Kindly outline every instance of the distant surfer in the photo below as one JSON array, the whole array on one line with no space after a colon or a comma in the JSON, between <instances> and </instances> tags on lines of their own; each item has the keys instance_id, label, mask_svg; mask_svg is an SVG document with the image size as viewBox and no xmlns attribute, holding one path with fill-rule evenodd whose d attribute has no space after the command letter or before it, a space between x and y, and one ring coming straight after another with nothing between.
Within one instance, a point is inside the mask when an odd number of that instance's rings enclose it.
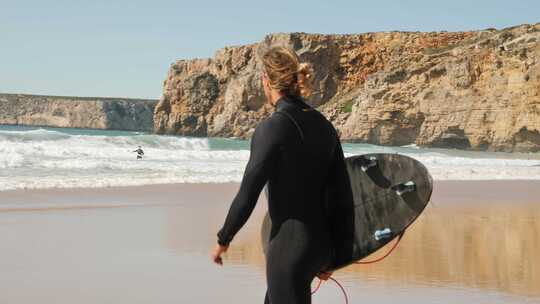
<instances>
[{"instance_id":1,"label":"distant surfer","mask_svg":"<svg viewBox=\"0 0 540 304\"><path fill-rule=\"evenodd\" d=\"M217 234L217 243L212 253L212 260L219 265L223 264L222 254L226 252L232 239L250 217L263 187L267 184L268 194L268 206L271 223L270 240L265 251L267 288L264 303L287 303L304 304L311 303L311 283L316 275L323 280L329 277L326 267L330 264L341 266L351 258L347 256L352 250L354 225L352 192L341 143L334 127L322 114L308 104L302 96L309 96L310 65L300 62L295 50L282 46L276 46L265 49L260 58L262 67L262 83L267 101L276 111L257 126L251 139L250 156L240 187L231 205L223 225Z\"/></svg>"},{"instance_id":2,"label":"distant surfer","mask_svg":"<svg viewBox=\"0 0 540 304\"><path fill-rule=\"evenodd\" d=\"M142 150L141 146L138 146L138 148L132 152L136 152L137 154L137 159L142 159L144 155L144 151Z\"/></svg>"}]
</instances>

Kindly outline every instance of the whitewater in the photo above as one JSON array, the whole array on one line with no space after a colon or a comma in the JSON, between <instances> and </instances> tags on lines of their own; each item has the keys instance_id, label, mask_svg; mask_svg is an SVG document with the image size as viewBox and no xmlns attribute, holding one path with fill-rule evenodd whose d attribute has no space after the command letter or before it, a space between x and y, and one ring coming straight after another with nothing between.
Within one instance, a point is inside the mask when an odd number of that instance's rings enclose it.
<instances>
[{"instance_id":1,"label":"whitewater","mask_svg":"<svg viewBox=\"0 0 540 304\"><path fill-rule=\"evenodd\" d=\"M209 183L240 182L249 156L249 141L223 138L200 138L158 135L138 132L73 129L0 126L0 190L91 187L130 186L139 185L181 183ZM346 156L373 152L399 153L416 158L426 166L436 180L479 180L502 179L540 179L540 153L500 153L418 148L414 146L400 147L392 147L363 144L343 144ZM134 151L140 145L146 154L142 160L137 160Z\"/></svg>"}]
</instances>

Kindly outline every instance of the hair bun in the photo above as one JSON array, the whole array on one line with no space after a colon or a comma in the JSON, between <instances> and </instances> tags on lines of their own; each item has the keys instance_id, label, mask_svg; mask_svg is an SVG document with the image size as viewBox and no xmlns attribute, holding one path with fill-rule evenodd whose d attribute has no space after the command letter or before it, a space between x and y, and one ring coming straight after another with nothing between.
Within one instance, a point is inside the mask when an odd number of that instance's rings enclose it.
<instances>
[{"instance_id":1,"label":"hair bun","mask_svg":"<svg viewBox=\"0 0 540 304\"><path fill-rule=\"evenodd\" d=\"M310 84L312 76L312 68L310 64L306 63L300 63L299 58L295 51L291 48L286 46L275 45L264 51L261 56L264 71L268 77L270 87L279 91L286 95L295 96L299 96L300 95L306 97L310 95L311 89Z\"/></svg>"},{"instance_id":2,"label":"hair bun","mask_svg":"<svg viewBox=\"0 0 540 304\"><path fill-rule=\"evenodd\" d=\"M310 79L312 75L312 68L310 64L308 63L300 63L298 67L297 73L303 75L306 79Z\"/></svg>"},{"instance_id":3,"label":"hair bun","mask_svg":"<svg viewBox=\"0 0 540 304\"><path fill-rule=\"evenodd\" d=\"M301 95L305 97L311 95L311 85L310 80L312 76L313 70L311 64L307 63L301 63L298 65L297 76L297 85Z\"/></svg>"}]
</instances>

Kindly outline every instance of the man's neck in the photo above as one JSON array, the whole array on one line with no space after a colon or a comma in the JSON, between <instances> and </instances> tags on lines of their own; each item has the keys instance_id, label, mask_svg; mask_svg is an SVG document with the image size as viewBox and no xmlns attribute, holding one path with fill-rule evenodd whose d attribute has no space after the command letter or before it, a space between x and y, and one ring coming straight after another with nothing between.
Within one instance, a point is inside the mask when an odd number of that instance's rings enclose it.
<instances>
[{"instance_id":1,"label":"man's neck","mask_svg":"<svg viewBox=\"0 0 540 304\"><path fill-rule=\"evenodd\" d=\"M285 95L279 92L271 92L270 95L270 101L273 106L276 106L277 101L283 97Z\"/></svg>"}]
</instances>

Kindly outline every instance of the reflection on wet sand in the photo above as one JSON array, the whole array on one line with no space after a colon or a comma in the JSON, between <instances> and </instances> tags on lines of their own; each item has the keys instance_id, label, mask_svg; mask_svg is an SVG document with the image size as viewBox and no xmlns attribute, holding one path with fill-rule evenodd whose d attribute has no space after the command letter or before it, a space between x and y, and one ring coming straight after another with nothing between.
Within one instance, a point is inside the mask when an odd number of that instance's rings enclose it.
<instances>
[{"instance_id":1,"label":"reflection on wet sand","mask_svg":"<svg viewBox=\"0 0 540 304\"><path fill-rule=\"evenodd\" d=\"M469 287L493 289L518 295L535 296L540 295L540 260L537 258L540 252L540 208L536 205L522 206L516 207L471 208L463 207L456 208L445 206L428 208L425 213L409 230L394 254L379 264L365 265L356 265L347 269L359 276L416 284L444 285L457 284Z\"/></svg>"},{"instance_id":2,"label":"reflection on wet sand","mask_svg":"<svg viewBox=\"0 0 540 304\"><path fill-rule=\"evenodd\" d=\"M352 286L361 285L367 280L400 284L406 286L458 286L506 293L518 296L540 296L540 247L540 204L526 203L514 204L510 202L502 204L457 204L447 203L430 205L425 212L408 230L395 252L382 262L368 265L354 265L340 271L339 274L353 281ZM264 262L259 235L259 230L265 204L259 204L258 209L230 248L226 259L227 263L252 265L264 271ZM188 239L177 236L180 219L173 215L170 222L175 228L174 244L170 243L174 250L182 251L197 244L189 244ZM206 218L210 217L217 228L223 222L223 209L217 210L200 210ZM214 231L210 231L210 236L199 249L208 250L208 244L214 244ZM368 259L372 259L386 251L388 246ZM199 216L193 214L193 222Z\"/></svg>"}]
</instances>

